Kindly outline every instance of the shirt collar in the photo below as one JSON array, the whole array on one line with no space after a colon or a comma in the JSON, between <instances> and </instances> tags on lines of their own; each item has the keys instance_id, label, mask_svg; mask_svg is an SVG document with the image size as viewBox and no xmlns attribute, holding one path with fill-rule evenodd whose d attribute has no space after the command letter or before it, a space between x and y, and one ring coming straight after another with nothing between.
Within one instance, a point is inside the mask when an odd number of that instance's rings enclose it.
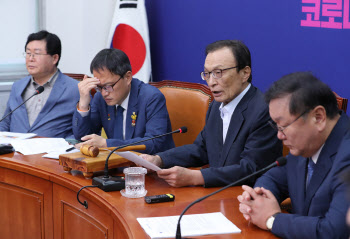
<instances>
[{"instance_id":1,"label":"shirt collar","mask_svg":"<svg viewBox=\"0 0 350 239\"><path fill-rule=\"evenodd\" d=\"M58 75L59 69L56 70L56 71L50 78L43 86L47 85L48 86L52 86L54 83ZM39 85L39 84L35 82L33 76L31 76L31 84L33 84L35 86Z\"/></svg>"},{"instance_id":2,"label":"shirt collar","mask_svg":"<svg viewBox=\"0 0 350 239\"><path fill-rule=\"evenodd\" d=\"M320 153L322 150L324 146L324 143L317 152L311 157L314 163L316 164L318 160Z\"/></svg>"},{"instance_id":3,"label":"shirt collar","mask_svg":"<svg viewBox=\"0 0 350 239\"><path fill-rule=\"evenodd\" d=\"M121 103L120 107L121 105L125 111L128 107L130 92L130 90L127 96L123 102ZM119 106L117 103L116 107L118 107Z\"/></svg>"},{"instance_id":4,"label":"shirt collar","mask_svg":"<svg viewBox=\"0 0 350 239\"><path fill-rule=\"evenodd\" d=\"M240 101L244 96L250 88L251 86L250 82L249 85L236 97L230 102L224 106L222 102L219 108L221 114L226 113L232 114L236 107Z\"/></svg>"}]
</instances>

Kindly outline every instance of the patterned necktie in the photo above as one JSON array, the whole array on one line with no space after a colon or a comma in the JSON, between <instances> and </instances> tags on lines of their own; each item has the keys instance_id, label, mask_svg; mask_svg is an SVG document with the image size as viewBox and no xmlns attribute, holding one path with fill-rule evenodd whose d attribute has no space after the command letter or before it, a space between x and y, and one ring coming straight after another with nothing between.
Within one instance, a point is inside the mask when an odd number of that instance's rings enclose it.
<instances>
[{"instance_id":1,"label":"patterned necktie","mask_svg":"<svg viewBox=\"0 0 350 239\"><path fill-rule=\"evenodd\" d=\"M115 121L114 134L114 139L119 139L123 140L123 114L124 108L120 106L118 106L117 109Z\"/></svg>"},{"instance_id":2,"label":"patterned necktie","mask_svg":"<svg viewBox=\"0 0 350 239\"><path fill-rule=\"evenodd\" d=\"M313 174L313 173L315 165L315 164L311 158L308 158L308 167L307 182L306 186L307 188L310 182Z\"/></svg>"}]
</instances>

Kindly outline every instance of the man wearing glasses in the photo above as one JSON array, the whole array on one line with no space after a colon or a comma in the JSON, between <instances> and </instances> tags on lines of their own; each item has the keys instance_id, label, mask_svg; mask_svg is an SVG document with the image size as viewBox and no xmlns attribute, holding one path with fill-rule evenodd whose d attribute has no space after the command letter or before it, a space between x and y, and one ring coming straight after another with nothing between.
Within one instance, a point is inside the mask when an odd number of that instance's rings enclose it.
<instances>
[{"instance_id":1,"label":"man wearing glasses","mask_svg":"<svg viewBox=\"0 0 350 239\"><path fill-rule=\"evenodd\" d=\"M90 78L85 77L79 84L80 99L77 105L77 109L74 114L73 125L73 130L75 138L84 141L82 144L87 144L99 147L113 147L131 143L172 131L168 114L164 95L156 88L132 77L131 65L128 57L123 51L116 49L104 49L99 52L92 61L90 66L90 70L94 77ZM144 142L147 153L157 153L174 147L174 143L171 135L169 135ZM108 139L103 138L100 134L102 126L104 129ZM91 100L90 93L95 88L97 92Z\"/></svg>"},{"instance_id":2,"label":"man wearing glasses","mask_svg":"<svg viewBox=\"0 0 350 239\"><path fill-rule=\"evenodd\" d=\"M348 238L348 232L345 221L345 217L348 204L346 200L346 188L338 177L339 167L349 160L336 157L347 157L350 152L349 144L338 154L338 149L344 137L349 131L349 120L346 114L338 109L336 98L330 88L311 74L303 72L297 72L285 76L273 84L264 96L269 104L269 109L272 120L271 124L277 131L277 135L290 150L285 166L271 169L257 180L254 188L243 186L244 193L238 197L240 203L240 210L245 218L264 230L269 230L278 237L285 238ZM282 213L279 203L290 196L292 204L292 214Z\"/></svg>"},{"instance_id":3,"label":"man wearing glasses","mask_svg":"<svg viewBox=\"0 0 350 239\"><path fill-rule=\"evenodd\" d=\"M193 144L181 146L153 156L145 155L141 156L164 169L157 171L158 176L167 181L171 186L178 187L193 185L202 185L209 187L226 185L252 173L271 163L282 154L282 145L268 122L270 119L267 105L263 99L263 94L252 85L251 60L249 49L240 41L230 40L224 40L215 42L207 46L204 70L201 74L202 79L206 81L215 99L208 109L205 126ZM209 168L204 168L200 170L191 170L186 167L198 167L209 164ZM251 184L256 180L252 179L247 183Z\"/></svg>"},{"instance_id":4,"label":"man wearing glasses","mask_svg":"<svg viewBox=\"0 0 350 239\"><path fill-rule=\"evenodd\" d=\"M35 133L38 135L48 137L63 137L61 138L73 137L72 126L72 119L74 111L74 107L79 98L78 83L77 81L61 73L57 67L61 56L61 43L59 38L54 34L44 31L30 34L25 45L25 50L24 55L28 72L30 75L18 81L13 84L5 112L5 116L26 100L29 99L24 106L20 107L7 117L0 123L0 131L5 131L25 133ZM45 91L31 98L39 86L43 86Z\"/></svg>"}]
</instances>

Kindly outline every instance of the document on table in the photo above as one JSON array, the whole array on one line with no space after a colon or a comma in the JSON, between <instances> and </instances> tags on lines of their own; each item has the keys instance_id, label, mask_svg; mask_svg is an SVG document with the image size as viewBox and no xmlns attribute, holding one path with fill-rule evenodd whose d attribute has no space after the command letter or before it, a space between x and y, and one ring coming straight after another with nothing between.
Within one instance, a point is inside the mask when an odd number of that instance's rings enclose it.
<instances>
[{"instance_id":1,"label":"document on table","mask_svg":"<svg viewBox=\"0 0 350 239\"><path fill-rule=\"evenodd\" d=\"M11 144L12 141L17 140L28 139L33 137L37 135L34 133L23 133L5 132L0 132L0 144Z\"/></svg>"},{"instance_id":2,"label":"document on table","mask_svg":"<svg viewBox=\"0 0 350 239\"><path fill-rule=\"evenodd\" d=\"M45 153L52 152L61 152L61 154L66 153L66 150L72 147L69 143L62 138L36 138L32 139L16 140L11 143L15 150L23 154L24 155L28 155Z\"/></svg>"},{"instance_id":3,"label":"document on table","mask_svg":"<svg viewBox=\"0 0 350 239\"><path fill-rule=\"evenodd\" d=\"M230 221L220 212L214 213L196 214L188 215L184 215L181 220L181 233L182 237L207 235L220 234L235 233L239 233L242 231ZM174 238L176 234L177 224L179 216L169 216L167 217L157 217L141 218L137 218L137 220L148 235L152 238Z\"/></svg>"},{"instance_id":4,"label":"document on table","mask_svg":"<svg viewBox=\"0 0 350 239\"><path fill-rule=\"evenodd\" d=\"M137 155L129 151L125 151L127 152L114 152L117 154L122 157L131 161L138 165L140 165L146 168L156 171L161 170L159 167L154 164L151 163Z\"/></svg>"}]
</instances>

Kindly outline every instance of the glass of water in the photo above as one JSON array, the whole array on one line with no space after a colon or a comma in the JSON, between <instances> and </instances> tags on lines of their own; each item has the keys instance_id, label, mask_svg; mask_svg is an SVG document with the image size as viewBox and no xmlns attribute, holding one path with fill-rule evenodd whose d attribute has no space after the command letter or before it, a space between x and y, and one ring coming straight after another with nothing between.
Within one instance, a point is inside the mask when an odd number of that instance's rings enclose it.
<instances>
[{"instance_id":1,"label":"glass of water","mask_svg":"<svg viewBox=\"0 0 350 239\"><path fill-rule=\"evenodd\" d=\"M145 190L145 174L147 174L147 170L145 168L141 167L131 167L123 169L123 173L125 174L125 190L121 190L121 194L126 197L131 198L138 198L143 197L147 194L147 190Z\"/></svg>"}]
</instances>

